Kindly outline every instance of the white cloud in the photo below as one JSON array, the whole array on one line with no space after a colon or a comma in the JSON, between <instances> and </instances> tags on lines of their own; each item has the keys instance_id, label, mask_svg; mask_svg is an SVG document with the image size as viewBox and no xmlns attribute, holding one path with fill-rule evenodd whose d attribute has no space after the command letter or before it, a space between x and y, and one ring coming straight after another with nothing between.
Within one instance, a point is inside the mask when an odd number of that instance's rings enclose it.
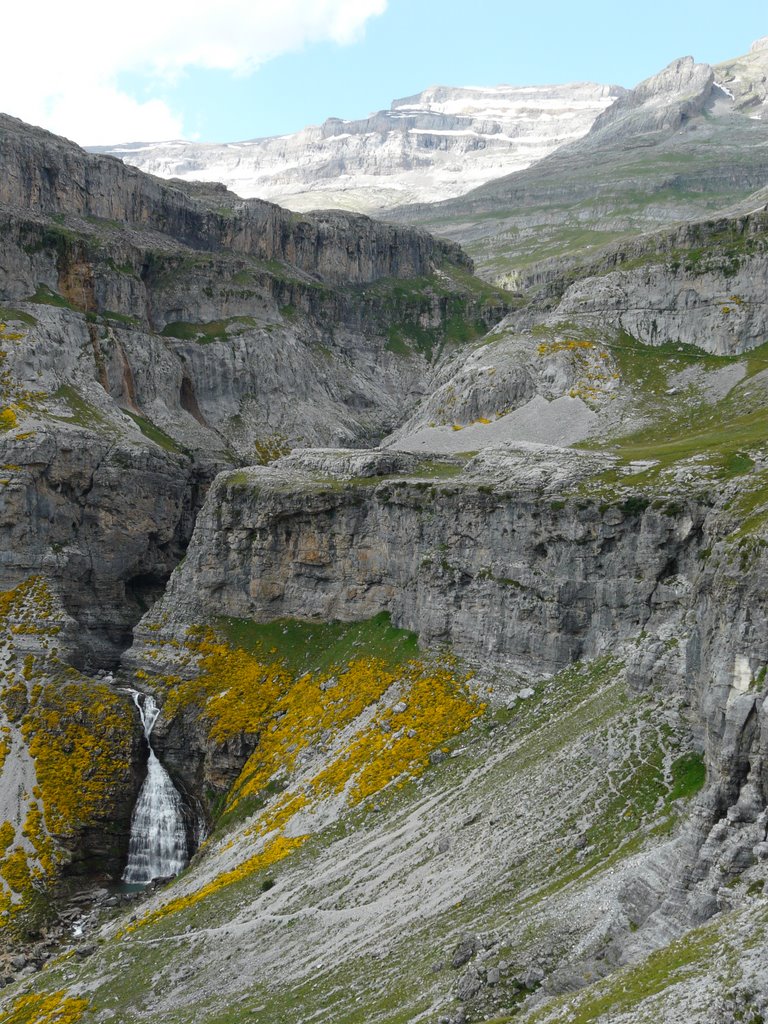
<instances>
[{"instance_id":1,"label":"white cloud","mask_svg":"<svg viewBox=\"0 0 768 1024\"><path fill-rule=\"evenodd\" d=\"M217 69L245 76L270 59L315 42L330 41L343 45L359 39L369 18L384 12L388 0L221 0L203 5L199 0L134 0L125 6L87 0L64 4L59 0L39 0L37 4L15 2L3 14L3 47L0 56L0 110L74 139L83 144L105 144L123 141L153 141L184 136L183 117L161 100L136 98L117 86L120 73L146 75L146 81L171 80L190 68Z\"/></svg>"}]
</instances>

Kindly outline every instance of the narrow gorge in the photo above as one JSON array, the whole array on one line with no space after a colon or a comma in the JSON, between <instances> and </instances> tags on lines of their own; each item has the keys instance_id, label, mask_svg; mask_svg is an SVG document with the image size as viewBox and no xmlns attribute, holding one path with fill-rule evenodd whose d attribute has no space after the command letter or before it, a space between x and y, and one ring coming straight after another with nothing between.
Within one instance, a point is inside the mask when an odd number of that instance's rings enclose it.
<instances>
[{"instance_id":1,"label":"narrow gorge","mask_svg":"<svg viewBox=\"0 0 768 1024\"><path fill-rule=\"evenodd\" d=\"M767 49L760 43L743 61L714 68L681 59L635 89L597 95L602 111L589 132L490 190L444 207L446 231L483 239L508 188L519 215L561 181L584 201L584 167L687 146L695 216L621 221L614 233L533 257L521 232L484 251L483 280L461 246L415 227L332 210L300 215L205 182L164 181L6 116L0 117L0 824L0 1019L11 1024L293 1024L556 1024L758 1024L768 1016L768 605L768 205L756 184L764 127L746 124L766 100L758 88ZM721 131L754 141L727 194L718 191Z\"/></svg>"}]
</instances>

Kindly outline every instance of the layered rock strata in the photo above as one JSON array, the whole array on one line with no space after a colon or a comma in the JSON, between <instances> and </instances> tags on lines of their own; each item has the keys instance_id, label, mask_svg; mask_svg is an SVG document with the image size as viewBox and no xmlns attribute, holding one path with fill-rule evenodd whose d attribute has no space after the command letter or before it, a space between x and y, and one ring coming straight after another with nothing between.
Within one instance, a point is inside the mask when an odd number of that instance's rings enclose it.
<instances>
[{"instance_id":1,"label":"layered rock strata","mask_svg":"<svg viewBox=\"0 0 768 1024\"><path fill-rule=\"evenodd\" d=\"M216 469L241 462L268 462L300 443L358 444L380 437L421 394L440 353L483 333L508 310L506 296L477 282L461 249L425 234L345 214L296 216L268 203L240 200L221 186L170 185L4 116L0 120L0 227L4 256L0 270L0 445L5 468L0 585L11 587L39 571L56 580L68 610L81 623L82 657L112 665L132 625L160 593L171 570L182 555L202 496Z\"/></svg>"},{"instance_id":2,"label":"layered rock strata","mask_svg":"<svg viewBox=\"0 0 768 1024\"><path fill-rule=\"evenodd\" d=\"M162 177L222 181L238 195L273 200L296 210L338 207L368 212L407 202L427 202L461 194L488 180L532 164L557 147L584 134L599 113L625 91L621 87L578 83L561 86L468 88L438 86L393 102L390 108L356 121L334 118L290 135L225 144L204 144L180 141L106 147L95 151L110 153L145 171Z\"/></svg>"}]
</instances>

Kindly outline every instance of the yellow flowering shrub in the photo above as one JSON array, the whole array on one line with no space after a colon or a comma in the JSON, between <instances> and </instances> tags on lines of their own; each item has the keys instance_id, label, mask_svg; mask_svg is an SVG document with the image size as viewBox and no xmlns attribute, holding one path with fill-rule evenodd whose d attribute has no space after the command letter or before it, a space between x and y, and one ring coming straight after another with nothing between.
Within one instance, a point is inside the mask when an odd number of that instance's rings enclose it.
<instances>
[{"instance_id":1,"label":"yellow flowering shrub","mask_svg":"<svg viewBox=\"0 0 768 1024\"><path fill-rule=\"evenodd\" d=\"M292 771L300 754L330 730L339 731L353 721L368 707L380 699L396 679L394 672L378 659L361 659L350 663L340 672L318 675L308 673L299 678L275 705L271 724L260 737L258 745L244 767L231 792L228 803L228 809L245 797L255 795L262 791L276 773Z\"/></svg>"},{"instance_id":2,"label":"yellow flowering shrub","mask_svg":"<svg viewBox=\"0 0 768 1024\"><path fill-rule=\"evenodd\" d=\"M106 814L130 783L130 759L134 722L128 700L104 683L95 683L59 661L48 642L58 634L63 615L46 581L34 576L11 591L0 593L0 647L5 667L0 674L0 714L17 725L34 763L34 785L21 796L19 810L24 816L24 826L18 833L9 821L0 825L0 928L28 909L32 895L56 879L60 865L71 857L71 840L85 827ZM3 757L7 755L9 730L0 728ZM15 645L23 637L23 654Z\"/></svg>"},{"instance_id":3,"label":"yellow flowering shrub","mask_svg":"<svg viewBox=\"0 0 768 1024\"><path fill-rule=\"evenodd\" d=\"M15 829L12 823L7 820L0 825L0 858L15 840Z\"/></svg>"},{"instance_id":4,"label":"yellow flowering shrub","mask_svg":"<svg viewBox=\"0 0 768 1024\"><path fill-rule=\"evenodd\" d=\"M56 863L56 853L53 842L45 828L44 816L37 802L32 802L29 806L26 820L22 832L23 836L30 842L34 850L39 864L44 877L51 877L55 871Z\"/></svg>"},{"instance_id":5,"label":"yellow flowering shrub","mask_svg":"<svg viewBox=\"0 0 768 1024\"><path fill-rule=\"evenodd\" d=\"M232 884L273 865L286 857L295 849L302 845L308 836L289 838L283 836L277 836L266 843L261 852L251 857L233 869L224 873L194 892L174 899L146 915L127 927L124 932L134 931L137 927L154 923L170 915L192 907L214 893Z\"/></svg>"},{"instance_id":6,"label":"yellow flowering shrub","mask_svg":"<svg viewBox=\"0 0 768 1024\"><path fill-rule=\"evenodd\" d=\"M70 997L63 990L51 993L23 995L17 998L10 1009L10 1015L3 1018L4 1024L78 1024L89 1004L87 999L79 997Z\"/></svg>"},{"instance_id":7,"label":"yellow flowering shrub","mask_svg":"<svg viewBox=\"0 0 768 1024\"><path fill-rule=\"evenodd\" d=\"M15 410L12 406L10 406L0 410L0 430L6 431L13 429L17 426L18 422Z\"/></svg>"},{"instance_id":8,"label":"yellow flowering shrub","mask_svg":"<svg viewBox=\"0 0 768 1024\"><path fill-rule=\"evenodd\" d=\"M254 806L256 798L264 800L276 784L284 788L254 815L238 838L226 843L229 850L239 840L246 855L241 863L190 894L176 898L148 913L132 927L148 924L192 906L226 886L279 862L301 846L330 816L313 814L328 800L331 817L339 811L339 795L351 807L391 786L422 775L434 750L467 729L484 710L484 705L469 692L452 658L389 664L380 658L358 657L329 669L293 675L281 659L269 660L276 650L254 654L222 641L212 631L195 627L188 634L187 650L197 661L198 674L187 679L174 676L150 677L169 692L164 709L168 715L193 707L208 725L208 734L216 743L244 733L257 737L255 747L226 798L225 813ZM264 844L260 852L247 856L248 845L256 842ZM175 664L187 671L190 663L174 652Z\"/></svg>"},{"instance_id":9,"label":"yellow flowering shrub","mask_svg":"<svg viewBox=\"0 0 768 1024\"><path fill-rule=\"evenodd\" d=\"M6 726L0 728L0 773L2 772L5 761L10 751L10 729Z\"/></svg>"},{"instance_id":10,"label":"yellow flowering shrub","mask_svg":"<svg viewBox=\"0 0 768 1024\"><path fill-rule=\"evenodd\" d=\"M31 884L32 878L27 861L26 851L20 847L15 849L0 861L0 876L16 894L23 894L27 892Z\"/></svg>"},{"instance_id":11,"label":"yellow flowering shrub","mask_svg":"<svg viewBox=\"0 0 768 1024\"><path fill-rule=\"evenodd\" d=\"M199 676L173 684L164 708L166 716L170 717L183 707L196 703L210 723L210 737L217 742L222 742L235 735L259 732L268 713L282 692L290 685L291 677L280 663L265 664L247 652L217 641L215 635L209 631L193 648L199 656Z\"/></svg>"},{"instance_id":12,"label":"yellow flowering shrub","mask_svg":"<svg viewBox=\"0 0 768 1024\"><path fill-rule=\"evenodd\" d=\"M22 731L34 760L48 828L54 834L64 837L73 835L81 826L97 817L117 793L130 785L130 756L133 721L128 703L106 684L79 680L65 683L47 682L33 690L31 705L22 722Z\"/></svg>"},{"instance_id":13,"label":"yellow flowering shrub","mask_svg":"<svg viewBox=\"0 0 768 1024\"><path fill-rule=\"evenodd\" d=\"M585 340L565 339L561 340L540 343L537 347L538 354L543 356L562 351L569 351L590 350L595 348L594 342Z\"/></svg>"},{"instance_id":14,"label":"yellow flowering shrub","mask_svg":"<svg viewBox=\"0 0 768 1024\"><path fill-rule=\"evenodd\" d=\"M407 707L402 711L387 707L369 726L358 733L338 758L313 779L312 786L316 793L339 792L353 779L348 799L354 804L378 792L403 775L415 777L427 767L432 751L452 737L465 731L484 708L478 701L469 699L448 667L440 666L430 670L415 664L408 669Z\"/></svg>"}]
</instances>

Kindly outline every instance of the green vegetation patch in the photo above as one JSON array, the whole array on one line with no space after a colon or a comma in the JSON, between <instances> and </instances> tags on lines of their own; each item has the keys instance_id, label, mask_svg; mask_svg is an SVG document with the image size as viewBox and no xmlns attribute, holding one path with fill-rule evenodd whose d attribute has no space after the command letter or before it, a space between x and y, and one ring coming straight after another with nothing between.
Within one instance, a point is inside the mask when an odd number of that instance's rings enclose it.
<instances>
[{"instance_id":1,"label":"green vegetation patch","mask_svg":"<svg viewBox=\"0 0 768 1024\"><path fill-rule=\"evenodd\" d=\"M623 379L631 385L639 387L653 395L660 396L667 387L670 374L678 373L691 367L701 367L707 370L714 370L743 361L747 357L739 355L727 356L708 353L693 345L679 342L666 342L660 345L647 345L622 330L615 341L606 344L618 366ZM768 367L768 344L754 351L756 362L764 362Z\"/></svg>"},{"instance_id":2,"label":"green vegetation patch","mask_svg":"<svg viewBox=\"0 0 768 1024\"><path fill-rule=\"evenodd\" d=\"M463 465L453 462L442 461L434 459L426 459L420 463L411 475L415 477L424 477L436 479L447 479L459 475L463 469Z\"/></svg>"},{"instance_id":3,"label":"green vegetation patch","mask_svg":"<svg viewBox=\"0 0 768 1024\"><path fill-rule=\"evenodd\" d=\"M616 344L606 343L618 363L622 376L633 390L640 409L650 421L646 426L630 434L604 442L589 440L576 446L613 453L625 465L635 462L652 462L656 464L627 475L616 468L601 474L601 484L622 490L657 489L665 472L682 463L694 466L711 481L723 481L742 476L747 477L738 503L752 505L741 510L744 515L768 498L761 483L755 488L759 474L755 467L755 456L760 453L768 454L768 414L766 410L766 386L762 378L753 381L755 375L768 370L768 343L744 356L714 356L683 345L644 346L624 334ZM694 391L668 394L669 374L696 365L713 372L733 364L745 366L746 374L721 400L710 402Z\"/></svg>"},{"instance_id":4,"label":"green vegetation patch","mask_svg":"<svg viewBox=\"0 0 768 1024\"><path fill-rule=\"evenodd\" d=\"M682 798L691 798L703 788L706 780L706 769L702 755L697 752L689 752L674 761L671 766L672 787L669 796L670 801Z\"/></svg>"},{"instance_id":5,"label":"green vegetation patch","mask_svg":"<svg viewBox=\"0 0 768 1024\"><path fill-rule=\"evenodd\" d=\"M387 350L402 356L418 354L431 361L437 358L445 345L461 345L476 341L489 330L489 314L494 308L498 313L497 319L518 301L512 294L473 276L469 271L447 265L438 274L407 279L387 278L359 290L361 297L371 296L376 301L377 313L383 313L387 334Z\"/></svg>"},{"instance_id":6,"label":"green vegetation patch","mask_svg":"<svg viewBox=\"0 0 768 1024\"><path fill-rule=\"evenodd\" d=\"M179 321L167 324L160 333L164 337L171 337L180 340L193 341L200 344L208 344L216 342L225 342L232 330L239 325L244 328L252 328L256 326L256 321L253 317L239 316L226 319L204 323L195 323Z\"/></svg>"},{"instance_id":7,"label":"green vegetation patch","mask_svg":"<svg viewBox=\"0 0 768 1024\"><path fill-rule=\"evenodd\" d=\"M449 311L440 325L424 327L417 313L401 315L396 321L389 325L386 349L399 355L410 355L417 353L424 356L430 362L439 356L445 343L456 345L464 344L477 340L487 332L487 324L480 316L474 315L466 299L458 296L448 300Z\"/></svg>"},{"instance_id":8,"label":"green vegetation patch","mask_svg":"<svg viewBox=\"0 0 768 1024\"><path fill-rule=\"evenodd\" d=\"M34 294L26 300L30 302L64 308L70 309L74 309L71 303L61 295L55 292L46 285L39 284Z\"/></svg>"},{"instance_id":9,"label":"green vegetation patch","mask_svg":"<svg viewBox=\"0 0 768 1024\"><path fill-rule=\"evenodd\" d=\"M36 326L39 321L33 316L25 312L16 309L0 306L0 321L7 322L21 322L30 326Z\"/></svg>"},{"instance_id":10,"label":"green vegetation patch","mask_svg":"<svg viewBox=\"0 0 768 1024\"><path fill-rule=\"evenodd\" d=\"M71 422L81 427L92 428L106 424L106 418L93 406L84 399L71 385L66 384L59 387L52 397L56 399L63 399L72 411L72 417L64 417L54 416L53 418L67 422Z\"/></svg>"},{"instance_id":11,"label":"green vegetation patch","mask_svg":"<svg viewBox=\"0 0 768 1024\"><path fill-rule=\"evenodd\" d=\"M178 453L182 452L182 448L167 434L148 419L141 415L128 410L124 410L129 417L135 422L144 435L165 450Z\"/></svg>"},{"instance_id":12,"label":"green vegetation patch","mask_svg":"<svg viewBox=\"0 0 768 1024\"><path fill-rule=\"evenodd\" d=\"M103 310L100 315L106 320L115 322L122 325L130 327L137 326L140 322L136 316L125 314L116 311L108 310Z\"/></svg>"},{"instance_id":13,"label":"green vegetation patch","mask_svg":"<svg viewBox=\"0 0 768 1024\"><path fill-rule=\"evenodd\" d=\"M588 995L577 998L576 1006L565 1016L552 1016L552 1007L544 1008L527 1018L528 1023L567 1019L572 1024L589 1024L610 1015L613 1020L615 1015L631 1010L650 998L679 983L706 973L713 953L720 943L715 928L709 927L692 931L682 939L654 952L638 966L613 974L610 979L591 988ZM564 1008L566 1000L558 1000L557 1005Z\"/></svg>"},{"instance_id":14,"label":"green vegetation patch","mask_svg":"<svg viewBox=\"0 0 768 1024\"><path fill-rule=\"evenodd\" d=\"M725 401L699 411L702 415L682 413L665 423L657 423L635 434L619 439L612 448L625 462L654 459L662 469L699 455L706 455L710 463L718 472L718 476L723 479L749 472L755 464L747 451L765 446L768 441L768 417L761 403L748 410L738 411L731 402Z\"/></svg>"},{"instance_id":15,"label":"green vegetation patch","mask_svg":"<svg viewBox=\"0 0 768 1024\"><path fill-rule=\"evenodd\" d=\"M48 225L35 231L36 237L25 247L25 251L31 255L42 251L53 252L59 260L64 259L69 255L75 243L82 243L86 240L84 236L60 225Z\"/></svg>"},{"instance_id":16,"label":"green vegetation patch","mask_svg":"<svg viewBox=\"0 0 768 1024\"><path fill-rule=\"evenodd\" d=\"M417 634L392 626L389 613L383 612L373 618L362 622L308 622L291 619L282 619L264 624L243 619L223 618L217 624L232 645L249 651L265 661L284 660L289 670L295 674L326 671L362 656L381 659L389 666L395 666L418 656L419 652Z\"/></svg>"}]
</instances>

